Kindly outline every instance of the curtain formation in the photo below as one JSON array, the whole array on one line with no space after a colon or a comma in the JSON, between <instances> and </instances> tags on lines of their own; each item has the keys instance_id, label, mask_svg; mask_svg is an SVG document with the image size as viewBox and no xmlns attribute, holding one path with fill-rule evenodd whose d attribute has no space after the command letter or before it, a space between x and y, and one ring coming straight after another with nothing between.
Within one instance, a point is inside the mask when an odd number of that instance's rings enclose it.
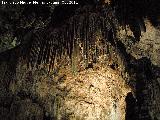
<instances>
[{"instance_id":1,"label":"curtain formation","mask_svg":"<svg viewBox=\"0 0 160 120\"><path fill-rule=\"evenodd\" d=\"M35 66L45 63L49 64L49 70L53 69L54 65L55 58L57 58L61 59L61 56L66 55L67 55L72 59L78 53L77 49L78 50L82 48L83 60L85 60L89 59L89 51L95 51L93 55L92 53L92 58L96 58L96 52L97 54L96 47L96 38L97 34L101 35L101 38L104 43L103 48L107 50L107 46L106 43L116 44L116 27L118 24L117 20L111 7L107 5L105 6L85 6L76 10L74 15L65 21L61 26L57 27L50 27L49 29L45 30L38 30L33 37L30 47L29 58L28 56L29 62L32 67Z\"/></svg>"}]
</instances>

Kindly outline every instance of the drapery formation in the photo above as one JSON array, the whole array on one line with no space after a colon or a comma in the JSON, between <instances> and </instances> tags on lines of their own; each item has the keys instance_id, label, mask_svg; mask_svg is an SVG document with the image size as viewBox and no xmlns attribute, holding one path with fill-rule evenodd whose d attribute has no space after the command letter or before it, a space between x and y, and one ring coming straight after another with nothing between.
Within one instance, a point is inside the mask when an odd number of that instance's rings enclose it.
<instances>
[{"instance_id":1,"label":"drapery formation","mask_svg":"<svg viewBox=\"0 0 160 120\"><path fill-rule=\"evenodd\" d=\"M64 22L61 26L55 27L50 27L49 29L45 30L38 30L34 35L30 44L30 50L28 54L29 63L30 63L32 67L36 64L37 65L41 65L39 64L45 63L49 64L49 70L53 69L54 63L54 61L56 57L60 59L62 55L67 55L71 58L75 56L75 54L78 54L78 50L82 50L83 61L84 60L88 60L90 51L92 51L92 53L91 57L92 61L96 61L96 54L98 53L97 49L97 45L96 36L101 36L100 40L99 41L104 43L102 50L107 51L107 43L109 47L109 43L113 45L115 45L117 40L116 37L116 31L118 24L118 22L111 7L107 5L105 6L85 6L76 10L74 15L65 21Z\"/></svg>"}]
</instances>

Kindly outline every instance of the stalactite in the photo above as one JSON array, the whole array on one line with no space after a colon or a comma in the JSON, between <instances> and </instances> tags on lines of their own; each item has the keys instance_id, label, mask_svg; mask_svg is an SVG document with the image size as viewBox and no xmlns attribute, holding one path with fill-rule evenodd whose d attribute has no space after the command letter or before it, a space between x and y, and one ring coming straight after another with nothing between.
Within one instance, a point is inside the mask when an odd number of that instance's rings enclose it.
<instances>
[{"instance_id":1,"label":"stalactite","mask_svg":"<svg viewBox=\"0 0 160 120\"><path fill-rule=\"evenodd\" d=\"M71 66L72 72L75 76L77 70L75 69L77 69L76 58L76 48L75 43L76 39L75 41L76 37L76 29L75 31L76 24L76 20L73 18L72 30L73 34L72 43L71 43L73 47L72 51L71 60Z\"/></svg>"},{"instance_id":2,"label":"stalactite","mask_svg":"<svg viewBox=\"0 0 160 120\"><path fill-rule=\"evenodd\" d=\"M81 9L77 10L76 14L71 17L63 24L59 27L53 28L51 27L47 32L44 30L41 31L36 33L35 40L32 44L30 51L30 56L29 60L32 65L32 67L34 63L39 65L42 64L49 64L49 69L53 69L55 59L59 60L64 57L61 56L68 55L71 60L72 60L75 65L77 63L73 60L78 61L77 57L79 53L77 53L79 48L77 47L81 42L83 47L82 56L87 68L88 61L92 61L96 62L97 57L102 53L102 54L109 53L108 42L111 43L115 43L116 36L115 35L116 31L115 26L116 22L113 20L117 18L110 13L111 9L109 8L105 9L100 7L101 6L93 8L85 6ZM103 49L97 46L98 45L102 45L100 44L105 44ZM100 42L96 43L97 39ZM97 35L99 38L96 39ZM102 11L104 12L102 15Z\"/></svg>"},{"instance_id":3,"label":"stalactite","mask_svg":"<svg viewBox=\"0 0 160 120\"><path fill-rule=\"evenodd\" d=\"M87 28L87 24L86 21L87 23L86 17L85 15L85 19L83 25L84 29L83 34L84 32L84 39L83 37L84 41L84 47L83 45L84 49L84 53L83 51L84 55L85 66L87 67L88 61L87 63L88 57L87 51L88 53L87 48L87 31L86 26Z\"/></svg>"},{"instance_id":4,"label":"stalactite","mask_svg":"<svg viewBox=\"0 0 160 120\"><path fill-rule=\"evenodd\" d=\"M51 69L52 71L54 67L54 63L57 51L53 48L52 50L52 54L51 59L49 66L49 73Z\"/></svg>"},{"instance_id":5,"label":"stalactite","mask_svg":"<svg viewBox=\"0 0 160 120\"><path fill-rule=\"evenodd\" d=\"M50 41L48 41L47 51L46 58L46 63L49 63L50 53L50 48L52 47Z\"/></svg>"}]
</instances>

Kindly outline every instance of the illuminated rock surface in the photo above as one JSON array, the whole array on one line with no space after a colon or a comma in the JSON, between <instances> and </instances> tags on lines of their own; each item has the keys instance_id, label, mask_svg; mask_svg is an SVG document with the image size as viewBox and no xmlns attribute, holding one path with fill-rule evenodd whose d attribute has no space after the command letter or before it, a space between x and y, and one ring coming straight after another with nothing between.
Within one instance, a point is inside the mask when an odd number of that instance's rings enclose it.
<instances>
[{"instance_id":1,"label":"illuminated rock surface","mask_svg":"<svg viewBox=\"0 0 160 120\"><path fill-rule=\"evenodd\" d=\"M146 32L142 32L141 37L140 34L140 29L145 29L143 25L136 27L132 31L128 28L134 27L130 23L126 23L127 25L126 32L124 29L115 31L112 27L117 25L113 15L114 11L110 13L110 8L104 9L96 8L97 11L92 11L94 6L85 6L80 10L78 9L75 16L71 17L76 7L68 9L56 8L66 12L64 19L60 19L63 14L58 12L51 17L53 17L53 21L61 24L55 24L44 34L48 36L48 40L43 34L50 20L46 14L40 14L46 8L40 7L41 12L34 11L33 9L26 7L33 14L24 13L23 18L15 14L7 19L5 24L0 23L0 24L4 31L1 35L2 43L5 43L5 47L1 43L0 51L6 51L0 54L0 119L5 120L89 120L160 120L160 56L160 33L159 26L151 25L153 24L151 20L145 20ZM30 49L31 53L28 59L17 57L21 52L28 57L27 47L30 46L32 35L32 31L36 38ZM26 63L30 60L37 62L37 58L39 58L39 70L32 66L32 69L28 68ZM79 44L73 40L80 40L78 39L71 39L73 36L77 26L78 35L84 39ZM54 27L60 26L68 17L67 14L72 19L59 29L54 29ZM63 58L65 56L54 56L56 53L64 51L63 55L69 54L69 57ZM54 65L54 69L50 69L50 73L48 75L48 66ZM22 46L14 42L17 40L25 39L21 41ZM8 26L8 21L15 21L16 25L12 24ZM59 15L61 17L55 21L54 15ZM103 30L106 30L105 33L107 37L104 39ZM102 16L101 12L103 13L107 13L107 17ZM8 43L5 42L6 35L10 36L7 38ZM1 9L4 13L8 13L3 8ZM58 32L60 39L56 39ZM54 52L56 44L58 50ZM63 39L67 37L68 43ZM22 27L16 27L17 23ZM137 18L138 21L132 20L136 22L142 20ZM86 22L89 17L90 22ZM152 17L147 14L149 19ZM75 22L79 23L76 27ZM47 63L47 57L50 63ZM11 10L15 12L13 7ZM78 18L76 14L80 14ZM101 21L96 22L100 18ZM111 1L106 0L107 3ZM140 41L137 40L140 37ZM39 53L37 56L37 50ZM91 35L90 33L94 31Z\"/></svg>"}]
</instances>

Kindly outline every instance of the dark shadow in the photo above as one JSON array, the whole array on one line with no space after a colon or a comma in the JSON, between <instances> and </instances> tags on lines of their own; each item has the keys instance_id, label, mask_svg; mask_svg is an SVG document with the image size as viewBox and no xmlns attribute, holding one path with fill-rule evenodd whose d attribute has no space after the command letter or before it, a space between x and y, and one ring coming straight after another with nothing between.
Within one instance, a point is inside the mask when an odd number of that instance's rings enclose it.
<instances>
[{"instance_id":1,"label":"dark shadow","mask_svg":"<svg viewBox=\"0 0 160 120\"><path fill-rule=\"evenodd\" d=\"M136 70L136 94L138 110L139 120L152 120L152 119L149 112L150 112L150 104L153 104L153 98L154 100L156 96L152 96L155 94L160 94L158 93L152 93L153 90L154 92L154 84L157 84L158 86L157 80L160 76L160 69L159 67L152 64L151 60L146 57L140 58L142 59L137 60L135 67L136 67L135 72ZM152 86L152 88L148 87L151 86ZM157 105L156 107L158 107Z\"/></svg>"},{"instance_id":2,"label":"dark shadow","mask_svg":"<svg viewBox=\"0 0 160 120\"><path fill-rule=\"evenodd\" d=\"M135 110L136 106L136 101L131 92L129 92L126 97L125 102L126 100L126 114L125 119L128 120L137 120L136 108Z\"/></svg>"}]
</instances>

